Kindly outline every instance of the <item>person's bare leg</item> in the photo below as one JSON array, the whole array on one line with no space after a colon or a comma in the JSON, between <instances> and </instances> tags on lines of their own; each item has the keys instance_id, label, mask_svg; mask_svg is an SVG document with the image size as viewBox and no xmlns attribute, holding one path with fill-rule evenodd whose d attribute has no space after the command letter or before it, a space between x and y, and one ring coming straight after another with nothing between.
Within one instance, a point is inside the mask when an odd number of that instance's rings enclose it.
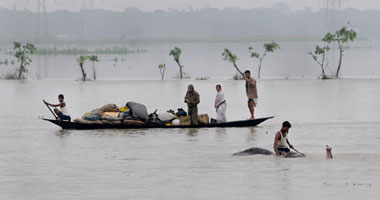
<instances>
[{"instance_id":1,"label":"person's bare leg","mask_svg":"<svg viewBox=\"0 0 380 200\"><path fill-rule=\"evenodd\" d=\"M254 120L255 119L254 114L254 102L250 101L248 104L248 105L250 112L251 115L250 120Z\"/></svg>"},{"instance_id":2,"label":"person's bare leg","mask_svg":"<svg viewBox=\"0 0 380 200\"><path fill-rule=\"evenodd\" d=\"M56 108L55 107L54 111L57 116L60 111Z\"/></svg>"}]
</instances>

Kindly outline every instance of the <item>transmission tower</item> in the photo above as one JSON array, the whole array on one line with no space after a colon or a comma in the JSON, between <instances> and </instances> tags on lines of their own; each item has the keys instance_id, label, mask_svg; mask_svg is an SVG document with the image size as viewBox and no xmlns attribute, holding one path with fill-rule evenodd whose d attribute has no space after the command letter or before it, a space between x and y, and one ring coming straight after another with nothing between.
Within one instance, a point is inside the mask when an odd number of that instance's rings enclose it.
<instances>
[{"instance_id":1,"label":"transmission tower","mask_svg":"<svg viewBox=\"0 0 380 200\"><path fill-rule=\"evenodd\" d=\"M41 8L40 3L41 3L40 0L37 0L36 15L35 21L36 19L35 26L35 39L38 44L40 41L40 6Z\"/></svg>"},{"instance_id":2,"label":"transmission tower","mask_svg":"<svg viewBox=\"0 0 380 200\"><path fill-rule=\"evenodd\" d=\"M81 14L80 34L80 39L83 40L84 35L84 31L85 17L86 1L87 0L82 0L81 3L80 16Z\"/></svg>"},{"instance_id":3,"label":"transmission tower","mask_svg":"<svg viewBox=\"0 0 380 200\"><path fill-rule=\"evenodd\" d=\"M44 30L43 38L44 36L43 40L46 41L48 38L48 20L47 13L46 4L46 0L42 0L42 6L43 12L42 10L43 24L43 32Z\"/></svg>"},{"instance_id":4,"label":"transmission tower","mask_svg":"<svg viewBox=\"0 0 380 200\"><path fill-rule=\"evenodd\" d=\"M35 39L37 43L40 43L42 41L46 41L46 40L48 37L48 21L46 5L46 0L37 0L36 2L37 6L36 4L35 31ZM42 9L42 14L41 12ZM42 35L41 33L42 31Z\"/></svg>"},{"instance_id":5,"label":"transmission tower","mask_svg":"<svg viewBox=\"0 0 380 200\"><path fill-rule=\"evenodd\" d=\"M326 15L326 27L329 32L334 31L336 30L338 21L337 18L338 17L337 14L339 11L342 11L342 8L346 6L344 5L349 5L349 0L326 0L326 5L325 5L327 10Z\"/></svg>"}]
</instances>

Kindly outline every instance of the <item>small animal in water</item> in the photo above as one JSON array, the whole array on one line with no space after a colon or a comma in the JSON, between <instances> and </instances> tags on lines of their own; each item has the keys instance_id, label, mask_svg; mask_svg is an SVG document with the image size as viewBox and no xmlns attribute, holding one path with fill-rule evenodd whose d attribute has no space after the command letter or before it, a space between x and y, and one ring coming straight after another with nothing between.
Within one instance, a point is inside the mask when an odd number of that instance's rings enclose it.
<instances>
[{"instance_id":1,"label":"small animal in water","mask_svg":"<svg viewBox=\"0 0 380 200\"><path fill-rule=\"evenodd\" d=\"M332 150L332 148L327 145L326 146L326 159L333 159Z\"/></svg>"}]
</instances>

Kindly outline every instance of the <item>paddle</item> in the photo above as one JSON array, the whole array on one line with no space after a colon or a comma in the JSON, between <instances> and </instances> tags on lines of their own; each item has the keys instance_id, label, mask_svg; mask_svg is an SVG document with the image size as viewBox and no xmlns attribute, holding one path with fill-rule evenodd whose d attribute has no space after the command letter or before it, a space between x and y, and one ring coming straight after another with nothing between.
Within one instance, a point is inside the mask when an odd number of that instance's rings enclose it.
<instances>
[{"instance_id":1,"label":"paddle","mask_svg":"<svg viewBox=\"0 0 380 200\"><path fill-rule=\"evenodd\" d=\"M292 149L296 152L304 156L306 154L304 154L300 152L296 149L294 147L290 148Z\"/></svg>"},{"instance_id":2,"label":"paddle","mask_svg":"<svg viewBox=\"0 0 380 200\"><path fill-rule=\"evenodd\" d=\"M55 114L47 104L46 105L44 99L43 101L44 103L53 115L54 116L57 121L58 119L58 118Z\"/></svg>"}]
</instances>

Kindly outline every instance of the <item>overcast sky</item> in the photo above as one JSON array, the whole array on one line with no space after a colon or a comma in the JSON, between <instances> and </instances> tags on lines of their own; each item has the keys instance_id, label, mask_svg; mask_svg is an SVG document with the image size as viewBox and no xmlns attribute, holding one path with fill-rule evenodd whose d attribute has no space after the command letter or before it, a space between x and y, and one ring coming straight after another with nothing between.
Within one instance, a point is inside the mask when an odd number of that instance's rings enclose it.
<instances>
[{"instance_id":1,"label":"overcast sky","mask_svg":"<svg viewBox=\"0 0 380 200\"><path fill-rule=\"evenodd\" d=\"M131 7L136 7L142 10L149 11L159 9L167 10L172 8L174 9L187 10L191 7L194 9L199 9L207 7L218 8L235 7L245 9L264 7L270 7L277 3L283 2L288 4L292 10L297 10L305 7L309 7L315 10L326 7L327 0L255 0L45 0L47 10L50 11L59 9L74 10L80 10L82 2L85 2L86 8L98 8L111 10L122 11L126 8ZM363 10L366 9L376 9L380 10L380 0L328 0L330 1L341 2L339 7L339 3L335 3L336 7L344 8L351 7ZM17 7L15 9L28 9L34 11L36 10L38 0L0 0L0 7L9 8ZM38 1L43 2L43 0Z\"/></svg>"}]
</instances>

